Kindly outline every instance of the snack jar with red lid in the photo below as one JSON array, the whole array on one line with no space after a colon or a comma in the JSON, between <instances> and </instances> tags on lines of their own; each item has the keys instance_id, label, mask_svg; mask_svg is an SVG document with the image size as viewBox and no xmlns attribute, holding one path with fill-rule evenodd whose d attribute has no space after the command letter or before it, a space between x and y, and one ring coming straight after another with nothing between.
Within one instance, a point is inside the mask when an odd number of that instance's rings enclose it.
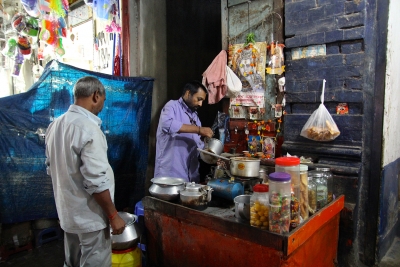
<instances>
[{"instance_id":1,"label":"snack jar with red lid","mask_svg":"<svg viewBox=\"0 0 400 267\"><path fill-rule=\"evenodd\" d=\"M291 221L290 228L293 229L297 227L300 223L300 199L301 195L300 184L300 158L291 156L289 157L280 157L275 160L275 172L284 172L290 174L291 178L291 192Z\"/></svg>"},{"instance_id":2,"label":"snack jar with red lid","mask_svg":"<svg viewBox=\"0 0 400 267\"><path fill-rule=\"evenodd\" d=\"M250 199L250 225L264 230L268 230L269 224L269 186L265 184L256 184L253 188L253 193Z\"/></svg>"}]
</instances>

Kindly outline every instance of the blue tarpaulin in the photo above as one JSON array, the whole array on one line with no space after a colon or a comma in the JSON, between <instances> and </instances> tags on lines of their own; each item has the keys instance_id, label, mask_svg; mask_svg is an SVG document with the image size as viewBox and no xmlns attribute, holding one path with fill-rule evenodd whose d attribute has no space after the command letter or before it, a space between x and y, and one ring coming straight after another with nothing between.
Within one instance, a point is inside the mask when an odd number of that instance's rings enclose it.
<instances>
[{"instance_id":1,"label":"blue tarpaulin","mask_svg":"<svg viewBox=\"0 0 400 267\"><path fill-rule=\"evenodd\" d=\"M153 83L154 79L147 77L118 77L79 69L53 60L46 67L40 79L27 92L16 95L0 98L0 223L13 223L46 218L57 218L51 178L46 174L44 134L51 121L65 113L74 100L73 95L73 87L78 79L85 76L95 76L102 82L106 89L106 101L103 109L99 116L103 122L101 128L107 138L108 148L108 158L114 171L116 184L115 203L118 210L126 208L134 208L135 204L144 196L144 187L148 157L148 143L151 114L151 104Z\"/></svg>"}]
</instances>

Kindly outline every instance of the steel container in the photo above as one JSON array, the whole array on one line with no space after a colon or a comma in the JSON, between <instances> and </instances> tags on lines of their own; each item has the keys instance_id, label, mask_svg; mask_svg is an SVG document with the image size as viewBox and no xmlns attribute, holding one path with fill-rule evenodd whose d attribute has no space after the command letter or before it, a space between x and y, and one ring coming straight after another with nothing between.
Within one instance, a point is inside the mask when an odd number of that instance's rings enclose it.
<instances>
[{"instance_id":1,"label":"steel container","mask_svg":"<svg viewBox=\"0 0 400 267\"><path fill-rule=\"evenodd\" d=\"M259 177L260 163L260 159L245 157L231 157L230 160L230 171L233 176L250 177Z\"/></svg>"},{"instance_id":2,"label":"steel container","mask_svg":"<svg viewBox=\"0 0 400 267\"><path fill-rule=\"evenodd\" d=\"M112 235L111 233L112 250L124 250L135 247L139 242L139 240L141 236L141 232L139 227L137 223L138 219L137 216L126 212L118 212L118 214L125 222L126 223L125 228L122 234L118 235ZM111 226L110 228L110 232L112 232Z\"/></svg>"},{"instance_id":3,"label":"steel container","mask_svg":"<svg viewBox=\"0 0 400 267\"><path fill-rule=\"evenodd\" d=\"M220 155L223 151L224 146L222 142L220 140L213 138L207 138L206 137L205 142L204 150L211 153L216 155ZM218 159L218 158L208 154L201 152L200 151L200 156L203 161L209 164L216 164Z\"/></svg>"},{"instance_id":4,"label":"steel container","mask_svg":"<svg viewBox=\"0 0 400 267\"><path fill-rule=\"evenodd\" d=\"M185 184L186 180L182 178L166 177L158 177L160 178L155 178L151 179L152 184L149 189L150 194L155 197L164 200L168 201L172 201L178 199L179 197L179 191L183 189Z\"/></svg>"}]
</instances>

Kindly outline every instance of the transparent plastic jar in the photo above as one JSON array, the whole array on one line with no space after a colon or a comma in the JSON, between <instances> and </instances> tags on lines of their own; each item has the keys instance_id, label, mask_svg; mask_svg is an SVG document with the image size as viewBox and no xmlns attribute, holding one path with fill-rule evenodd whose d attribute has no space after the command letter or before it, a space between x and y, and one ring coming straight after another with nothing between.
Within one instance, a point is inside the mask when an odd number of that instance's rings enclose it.
<instances>
[{"instance_id":1,"label":"transparent plastic jar","mask_svg":"<svg viewBox=\"0 0 400 267\"><path fill-rule=\"evenodd\" d=\"M315 213L317 209L317 188L315 183L313 180L312 172L311 174L309 171L308 176L308 208L309 212L311 215Z\"/></svg>"},{"instance_id":2,"label":"transparent plastic jar","mask_svg":"<svg viewBox=\"0 0 400 267\"><path fill-rule=\"evenodd\" d=\"M292 201L291 206L291 223L290 228L293 229L297 227L300 223L300 165L300 159L296 157L280 157L275 160L275 172L282 172L289 173L291 177L291 187L292 191L291 200Z\"/></svg>"},{"instance_id":3,"label":"transparent plastic jar","mask_svg":"<svg viewBox=\"0 0 400 267\"><path fill-rule=\"evenodd\" d=\"M269 223L269 186L265 184L256 184L253 188L253 193L250 199L250 225L256 227L260 228L263 230L268 230Z\"/></svg>"},{"instance_id":4,"label":"transparent plastic jar","mask_svg":"<svg viewBox=\"0 0 400 267\"><path fill-rule=\"evenodd\" d=\"M303 220L304 220L308 219L309 215L308 202L308 166L303 164L300 164L300 215Z\"/></svg>"},{"instance_id":5,"label":"transparent plastic jar","mask_svg":"<svg viewBox=\"0 0 400 267\"><path fill-rule=\"evenodd\" d=\"M269 201L270 205L269 214L269 231L280 234L288 233L290 229L290 219L291 197L291 178L290 174L283 172L276 172L269 174Z\"/></svg>"},{"instance_id":6,"label":"transparent plastic jar","mask_svg":"<svg viewBox=\"0 0 400 267\"><path fill-rule=\"evenodd\" d=\"M327 190L327 180L324 174L325 173L323 173L319 171L313 171L311 172L313 179L314 183L316 184L317 200L317 211L323 208L327 203L327 195L328 197Z\"/></svg>"},{"instance_id":7,"label":"transparent plastic jar","mask_svg":"<svg viewBox=\"0 0 400 267\"><path fill-rule=\"evenodd\" d=\"M327 199L327 203L330 203L333 199L333 175L329 168L325 167L318 167L314 170L322 172L325 176L327 180L327 193L328 191Z\"/></svg>"}]
</instances>

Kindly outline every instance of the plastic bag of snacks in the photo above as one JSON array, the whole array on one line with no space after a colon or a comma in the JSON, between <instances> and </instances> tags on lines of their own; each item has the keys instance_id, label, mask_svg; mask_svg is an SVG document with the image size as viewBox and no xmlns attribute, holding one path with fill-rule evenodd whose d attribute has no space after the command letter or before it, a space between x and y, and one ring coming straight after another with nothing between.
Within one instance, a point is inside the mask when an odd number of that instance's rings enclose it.
<instances>
[{"instance_id":1,"label":"plastic bag of snacks","mask_svg":"<svg viewBox=\"0 0 400 267\"><path fill-rule=\"evenodd\" d=\"M329 112L326 108L324 104L324 93L326 80L324 78L323 83L323 87L321 97L321 103L318 108L318 109L314 111L302 129L300 135L306 138L316 141L332 141L341 134L335 122Z\"/></svg>"}]
</instances>

